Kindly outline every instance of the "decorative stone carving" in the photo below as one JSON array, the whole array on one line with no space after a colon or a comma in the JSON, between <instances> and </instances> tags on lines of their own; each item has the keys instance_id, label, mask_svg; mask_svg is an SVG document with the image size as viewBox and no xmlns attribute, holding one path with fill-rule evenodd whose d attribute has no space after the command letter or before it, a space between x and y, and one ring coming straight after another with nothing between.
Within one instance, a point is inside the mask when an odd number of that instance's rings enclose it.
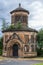
<instances>
[{"instance_id":1,"label":"decorative stone carving","mask_svg":"<svg viewBox=\"0 0 43 65\"><path fill-rule=\"evenodd\" d=\"M13 39L18 39L19 40L23 43L24 43L19 36L20 35L18 35L15 33L13 33L6 42L6 43Z\"/></svg>"}]
</instances>

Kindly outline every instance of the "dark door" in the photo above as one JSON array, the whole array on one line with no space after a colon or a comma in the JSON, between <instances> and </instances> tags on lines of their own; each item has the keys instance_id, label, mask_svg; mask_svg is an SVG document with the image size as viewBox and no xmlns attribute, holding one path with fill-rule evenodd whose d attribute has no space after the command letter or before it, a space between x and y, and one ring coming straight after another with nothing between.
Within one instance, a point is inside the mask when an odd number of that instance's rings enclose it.
<instances>
[{"instance_id":1,"label":"dark door","mask_svg":"<svg viewBox=\"0 0 43 65\"><path fill-rule=\"evenodd\" d=\"M15 44L13 46L13 55L14 57L18 57L18 46L19 45Z\"/></svg>"}]
</instances>

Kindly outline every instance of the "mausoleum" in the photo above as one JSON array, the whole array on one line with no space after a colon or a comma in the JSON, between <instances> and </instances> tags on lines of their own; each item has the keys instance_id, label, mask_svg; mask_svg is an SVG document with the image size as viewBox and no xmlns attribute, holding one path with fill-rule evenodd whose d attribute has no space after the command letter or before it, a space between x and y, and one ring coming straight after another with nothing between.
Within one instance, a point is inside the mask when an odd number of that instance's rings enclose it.
<instances>
[{"instance_id":1,"label":"mausoleum","mask_svg":"<svg viewBox=\"0 0 43 65\"><path fill-rule=\"evenodd\" d=\"M18 22L21 23L21 28L16 28L3 30L3 56L12 57L33 57L37 56L36 48L37 42L36 41L37 31L36 30L29 27L28 24L28 19L29 11L21 7L21 4L19 4L19 7L14 10L10 12L11 16L11 24L15 26L16 26L16 25Z\"/></svg>"}]
</instances>

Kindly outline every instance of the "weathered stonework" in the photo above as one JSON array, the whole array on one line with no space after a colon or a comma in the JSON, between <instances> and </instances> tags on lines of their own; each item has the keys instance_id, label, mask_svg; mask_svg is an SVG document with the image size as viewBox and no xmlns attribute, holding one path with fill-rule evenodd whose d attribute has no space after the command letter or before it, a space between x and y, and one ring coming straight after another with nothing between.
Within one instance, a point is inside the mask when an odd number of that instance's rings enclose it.
<instances>
[{"instance_id":1,"label":"weathered stonework","mask_svg":"<svg viewBox=\"0 0 43 65\"><path fill-rule=\"evenodd\" d=\"M37 56L36 47L36 41L37 31L36 31L32 29L30 31L30 27L28 31L28 29L22 30L18 29L20 30L16 30L10 31L12 30L6 31L7 30L3 31L3 56L12 57L18 56L19 57L32 57ZM15 15L19 15L18 16L20 15L29 17L28 16L28 11L24 11L23 9L23 11L19 10L20 11L17 10L16 12L16 10L12 12L11 15L11 24L16 24L15 21ZM22 21L20 22L24 25L21 25L27 27L28 22L28 18L27 17L27 21L22 22ZM24 19L24 18L23 17L23 19ZM21 20L21 19L20 18L20 20ZM16 22L17 22L17 21L16 20ZM16 49L16 50L15 51L15 49Z\"/></svg>"}]
</instances>

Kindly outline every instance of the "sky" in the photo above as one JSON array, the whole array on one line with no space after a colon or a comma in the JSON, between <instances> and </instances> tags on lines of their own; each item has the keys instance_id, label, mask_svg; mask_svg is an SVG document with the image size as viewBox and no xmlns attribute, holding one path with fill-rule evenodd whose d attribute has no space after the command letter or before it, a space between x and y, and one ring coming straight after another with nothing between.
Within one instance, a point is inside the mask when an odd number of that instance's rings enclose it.
<instances>
[{"instance_id":1,"label":"sky","mask_svg":"<svg viewBox=\"0 0 43 65\"><path fill-rule=\"evenodd\" d=\"M39 30L41 28L43 28L43 0L0 0L0 36L2 36L1 28L2 26L2 18L5 18L6 22L12 23L11 22L11 18L10 11L11 11L18 7L20 2L21 4L21 6L29 11L30 13L28 17L28 26L34 29Z\"/></svg>"}]
</instances>

